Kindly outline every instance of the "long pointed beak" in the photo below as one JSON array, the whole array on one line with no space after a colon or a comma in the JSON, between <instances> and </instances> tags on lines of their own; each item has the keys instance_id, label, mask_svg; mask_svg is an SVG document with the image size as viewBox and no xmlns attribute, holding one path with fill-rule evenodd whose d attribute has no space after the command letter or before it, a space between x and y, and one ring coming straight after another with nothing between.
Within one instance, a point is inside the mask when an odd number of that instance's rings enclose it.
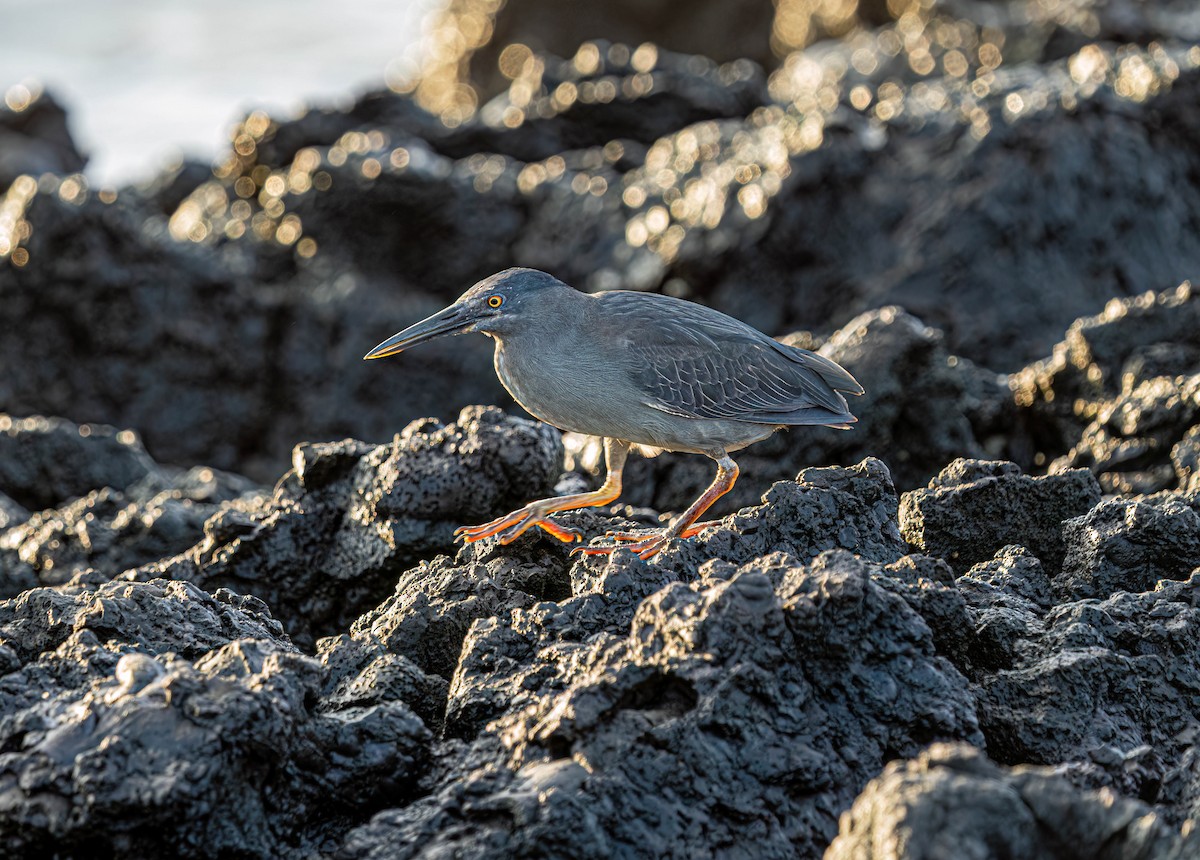
<instances>
[{"instance_id":1,"label":"long pointed beak","mask_svg":"<svg viewBox=\"0 0 1200 860\"><path fill-rule=\"evenodd\" d=\"M364 356L365 360L375 359L393 355L411 347L446 335L457 334L463 331L476 321L475 317L463 307L456 304L446 308L390 337L375 347Z\"/></svg>"}]
</instances>

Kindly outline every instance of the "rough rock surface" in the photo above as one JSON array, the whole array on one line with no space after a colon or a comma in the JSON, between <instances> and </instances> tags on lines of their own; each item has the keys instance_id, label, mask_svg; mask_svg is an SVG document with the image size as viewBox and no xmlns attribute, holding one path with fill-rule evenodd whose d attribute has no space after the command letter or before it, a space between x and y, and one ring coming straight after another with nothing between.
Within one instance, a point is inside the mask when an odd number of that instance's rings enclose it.
<instances>
[{"instance_id":1,"label":"rough rock surface","mask_svg":"<svg viewBox=\"0 0 1200 860\"><path fill-rule=\"evenodd\" d=\"M6 673L0 681L0 794L0 840L5 856L158 856L183 852L193 856L281 856L362 815L377 798L410 784L428 754L429 732L399 699L366 708L321 699L322 664L297 652L262 602L220 590L212 597L190 583L160 581L110 584L71 594L36 588L0 604L0 634Z\"/></svg>"},{"instance_id":2,"label":"rough rock surface","mask_svg":"<svg viewBox=\"0 0 1200 860\"><path fill-rule=\"evenodd\" d=\"M1200 493L1200 425L1196 425L1190 429L1174 447L1171 453L1172 462L1179 480L1179 486L1180 490L1191 494Z\"/></svg>"},{"instance_id":3,"label":"rough rock surface","mask_svg":"<svg viewBox=\"0 0 1200 860\"><path fill-rule=\"evenodd\" d=\"M1191 471L1188 465L1189 431L1196 424L1200 386L1200 298L1189 282L1175 289L1109 302L1100 314L1075 321L1049 357L1026 368L1011 379L1021 423L1028 433L1036 450L1060 455L1049 464L1052 471L1081 466L1095 471L1106 493L1151 493L1166 489L1187 489Z\"/></svg>"},{"instance_id":4,"label":"rough rock surface","mask_svg":"<svg viewBox=\"0 0 1200 860\"><path fill-rule=\"evenodd\" d=\"M1117 796L1109 791L1081 791L1049 769L1029 767L999 768L977 750L963 745L937 744L912 761L890 763L843 816L840 831L825 856L830 860L870 857L879 860L922 860L943 857L980 858L1000 857L1027 860L1049 856L1071 860L1110 857L1182 860L1200 849L1195 833L1183 838L1142 803Z\"/></svg>"},{"instance_id":5,"label":"rough rock surface","mask_svg":"<svg viewBox=\"0 0 1200 860\"><path fill-rule=\"evenodd\" d=\"M85 495L90 491L106 487L121 492L156 472L156 465L130 430L120 431L100 425L78 425L62 419L40 417L18 418L0 414L0 492L28 509L41 510Z\"/></svg>"},{"instance_id":6,"label":"rough rock surface","mask_svg":"<svg viewBox=\"0 0 1200 860\"><path fill-rule=\"evenodd\" d=\"M1056 571L1064 554L1063 521L1088 513L1101 499L1100 487L1090 472L1079 470L1037 478L1024 475L1014 463L957 459L942 470L926 489L905 493L901 499L900 516L902 534L913 548L947 559L961 573L972 565L989 558L1002 546L1021 542Z\"/></svg>"},{"instance_id":7,"label":"rough rock surface","mask_svg":"<svg viewBox=\"0 0 1200 860\"><path fill-rule=\"evenodd\" d=\"M1138 376L1132 372L1127 374L1122 392L1102 406L1095 418L1084 428L1079 441L1070 451L1051 465L1051 472L1082 465L1097 473L1106 491L1134 494L1149 493L1186 483L1187 473L1181 475L1167 455L1175 443L1184 441L1186 432L1200 416L1200 374L1174 378L1162 376L1138 382Z\"/></svg>"},{"instance_id":8,"label":"rough rock surface","mask_svg":"<svg viewBox=\"0 0 1200 860\"><path fill-rule=\"evenodd\" d=\"M67 583L82 573L92 581L104 581L128 569L179 553L193 546L203 535L205 522L227 503L244 510L262 501L262 490L242 477L201 466L184 471L158 465L146 453L134 433L97 425L76 425L62 419L30 418L22 420L0 415L0 493L7 502L0 501L0 597L14 597L29 587ZM36 512L31 513L13 499L19 499Z\"/></svg>"},{"instance_id":9,"label":"rough rock surface","mask_svg":"<svg viewBox=\"0 0 1200 860\"><path fill-rule=\"evenodd\" d=\"M549 492L562 464L559 436L544 425L507 416L496 408L473 407L464 410L455 423L445 425L432 419L414 422L386 446L353 441L300 445L293 454L293 469L282 477L271 499L250 510L225 509L205 522L203 538L182 554L129 572L128 577L184 579L210 589L226 587L264 599L297 642L307 647L316 637L346 631L358 615L376 604L392 588L401 572L422 558L452 546L455 527L485 521Z\"/></svg>"},{"instance_id":10,"label":"rough rock surface","mask_svg":"<svg viewBox=\"0 0 1200 860\"><path fill-rule=\"evenodd\" d=\"M1061 603L1047 610L1007 596L1007 650L993 649L996 666L973 672L980 720L990 756L1001 763L1057 764L1070 778L1087 787L1109 786L1124 794L1159 803L1169 820L1180 821L1198 813L1196 762L1191 750L1197 725L1194 700L1200 677L1200 653L1196 646L1200 612L1200 572L1182 582L1166 581L1144 593L1119 592L1104 600L1084 600ZM986 606L977 594L967 599L977 607ZM998 628L1000 619L992 617L989 625Z\"/></svg>"},{"instance_id":11,"label":"rough rock surface","mask_svg":"<svg viewBox=\"0 0 1200 860\"><path fill-rule=\"evenodd\" d=\"M223 502L194 549L118 576L95 567L0 603L0 781L8 779L0 831L13 857L90 845L153 853L172 840L198 856L272 857L318 849L339 857L489 856L694 856L718 846L756 856L818 856L838 833L838 820L889 761L914 759L933 741L965 741L1003 764L1053 763L1076 788L1064 795L1094 811L1078 791L1109 790L1131 808L1165 846L1200 805L1192 698L1200 683L1196 611L1200 575L1080 601L1027 550L1009 545L955 578L956 558L906 554L896 492L881 461L806 470L695 539L668 548L658 559L571 556L569 547L537 531L506 547L488 539L445 556L453 524L489 516L550 490L561 454L555 433L492 409L471 409L454 426L419 421L389 446L346 442L301 445L273 497ZM954 476L1013 480L1012 499L1033 496L1072 477L1024 478L1009 464L958 464ZM605 512L584 511L560 517L589 536L637 524ZM975 510L961 493L940 502L947 512ZM54 539L30 530L27 544L45 553ZM1111 813L1104 826L1124 833L1126 812ZM113 524L96 519L94 541L102 546Z\"/></svg>"},{"instance_id":12,"label":"rough rock surface","mask_svg":"<svg viewBox=\"0 0 1200 860\"><path fill-rule=\"evenodd\" d=\"M848 468L831 467L803 469L794 481L779 481L761 497L761 503L725 518L719 531L701 533L695 541L681 542L664 550L662 563L680 570L693 569L705 560L714 558L736 564L779 550L803 561L825 550L839 548L849 549L868 559L883 562L895 561L906 549L897 527L897 498L887 466L872 458Z\"/></svg>"},{"instance_id":13,"label":"rough rock surface","mask_svg":"<svg viewBox=\"0 0 1200 860\"><path fill-rule=\"evenodd\" d=\"M1094 597L1103 599L1119 591L1151 591L1159 581L1184 579L1200 565L1200 497L1162 494L1138 499L1112 499L1099 504L1086 514L1062 524L1066 553L1061 574L1055 577L1055 587L1065 595L1077 598Z\"/></svg>"},{"instance_id":14,"label":"rough rock surface","mask_svg":"<svg viewBox=\"0 0 1200 860\"><path fill-rule=\"evenodd\" d=\"M383 858L457 851L462 856L694 856L716 845L746 857L815 856L836 830L836 816L869 774L894 755L909 756L933 739L955 737L979 742L964 678L933 648L928 628L904 602L874 583L871 567L845 553L828 553L810 567L784 562L764 571L753 564L727 575L667 587L640 604L627 637L601 636L567 648L547 649L552 674L559 662L571 664L563 689L495 722L491 732L460 753L467 764L481 756L498 757L503 766L445 780L431 795L404 810L388 811L351 834L341 856Z\"/></svg>"}]
</instances>

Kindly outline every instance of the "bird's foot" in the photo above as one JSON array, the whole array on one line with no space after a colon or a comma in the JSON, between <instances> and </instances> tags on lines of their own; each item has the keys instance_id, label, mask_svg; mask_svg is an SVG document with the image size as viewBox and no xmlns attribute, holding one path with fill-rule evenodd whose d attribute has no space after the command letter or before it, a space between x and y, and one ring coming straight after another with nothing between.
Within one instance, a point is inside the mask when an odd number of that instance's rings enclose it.
<instances>
[{"instance_id":1,"label":"bird's foot","mask_svg":"<svg viewBox=\"0 0 1200 860\"><path fill-rule=\"evenodd\" d=\"M695 536L705 529L719 525L719 521L705 521L686 527L677 534L672 534L670 529L653 532L607 532L604 537L615 543L578 548L572 551L571 555L608 555L619 549L627 549L637 554L640 558L647 560L658 554L674 539L687 539Z\"/></svg>"},{"instance_id":2,"label":"bird's foot","mask_svg":"<svg viewBox=\"0 0 1200 860\"><path fill-rule=\"evenodd\" d=\"M716 520L699 522L690 526L683 530L679 537L683 539L687 539L695 536L706 529L720 526L722 521Z\"/></svg>"},{"instance_id":3,"label":"bird's foot","mask_svg":"<svg viewBox=\"0 0 1200 860\"><path fill-rule=\"evenodd\" d=\"M606 534L605 538L614 541L614 543L583 547L572 550L572 555L578 554L588 556L609 555L619 549L627 549L643 559L649 559L662 550L671 540L663 530L649 533L644 532L638 533L615 532Z\"/></svg>"},{"instance_id":4,"label":"bird's foot","mask_svg":"<svg viewBox=\"0 0 1200 860\"><path fill-rule=\"evenodd\" d=\"M465 543L472 543L488 537L497 536L500 544L507 545L533 526L539 527L555 538L565 543L582 541L582 535L577 531L558 524L548 518L548 512L535 503L482 525L460 527L455 532L455 539L463 539Z\"/></svg>"}]
</instances>

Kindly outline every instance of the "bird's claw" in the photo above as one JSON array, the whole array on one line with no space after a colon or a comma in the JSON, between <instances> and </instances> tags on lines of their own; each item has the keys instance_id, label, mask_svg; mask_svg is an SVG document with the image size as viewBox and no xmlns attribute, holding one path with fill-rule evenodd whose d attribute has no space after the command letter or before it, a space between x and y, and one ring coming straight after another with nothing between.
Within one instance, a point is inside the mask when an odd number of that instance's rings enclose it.
<instances>
[{"instance_id":1,"label":"bird's claw","mask_svg":"<svg viewBox=\"0 0 1200 860\"><path fill-rule=\"evenodd\" d=\"M604 537L615 542L611 544L602 544L574 549L570 554L587 556L610 555L618 549L625 549L637 554L642 560L648 560L663 550L673 538L664 532L644 533L608 532Z\"/></svg>"},{"instance_id":2,"label":"bird's claw","mask_svg":"<svg viewBox=\"0 0 1200 860\"><path fill-rule=\"evenodd\" d=\"M644 540L652 535L644 532L637 533L609 531L604 534L604 539L620 542L635 542Z\"/></svg>"},{"instance_id":3,"label":"bird's claw","mask_svg":"<svg viewBox=\"0 0 1200 860\"><path fill-rule=\"evenodd\" d=\"M481 525L460 527L454 532L455 539L470 543L494 536L502 546L510 544L532 527L537 526L564 543L582 542L583 537L580 531L555 523L544 509L528 507ZM576 548L571 555L608 555L618 549L627 549L646 560L658 554L675 538L686 539L694 536L704 529L719 524L715 522L700 522L673 533L674 529L654 532L607 532L603 537L612 543Z\"/></svg>"},{"instance_id":4,"label":"bird's claw","mask_svg":"<svg viewBox=\"0 0 1200 860\"><path fill-rule=\"evenodd\" d=\"M719 521L705 521L692 524L672 535L672 529L655 532L628 532L610 531L605 533L604 538L612 543L577 548L571 551L571 555L609 555L619 549L626 549L636 554L644 560L648 560L666 548L673 539L687 539L695 536L705 529L720 525Z\"/></svg>"},{"instance_id":5,"label":"bird's claw","mask_svg":"<svg viewBox=\"0 0 1200 860\"><path fill-rule=\"evenodd\" d=\"M582 534L576 530L560 525L549 519L547 515L537 511L521 510L478 526L464 526L455 530L454 536L456 540L461 539L466 543L473 543L488 537L496 537L501 545L510 544L530 528L536 526L541 528L553 537L565 543L582 542Z\"/></svg>"}]
</instances>

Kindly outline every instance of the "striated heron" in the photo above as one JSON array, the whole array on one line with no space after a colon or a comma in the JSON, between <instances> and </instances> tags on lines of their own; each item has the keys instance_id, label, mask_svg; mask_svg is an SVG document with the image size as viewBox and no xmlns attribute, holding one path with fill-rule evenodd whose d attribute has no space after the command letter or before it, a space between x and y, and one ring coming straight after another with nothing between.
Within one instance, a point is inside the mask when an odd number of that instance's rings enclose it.
<instances>
[{"instance_id":1,"label":"striated heron","mask_svg":"<svg viewBox=\"0 0 1200 860\"><path fill-rule=\"evenodd\" d=\"M589 554L609 554L622 544L646 559L656 554L674 538L690 538L712 523L698 522L703 513L735 484L739 470L729 454L791 425L824 425L846 429L855 420L842 393L863 394L862 386L839 365L812 352L784 345L734 318L695 303L655 294L627 291L582 293L538 269L511 268L481 280L450 306L396 334L366 353L366 360L385 357L441 336L479 331L495 340L494 368L507 391L532 415L561 429L603 437L607 474L604 484L595 491L536 501L484 525L460 528L455 534L470 542L497 535L505 545L535 525L566 543L583 539L579 533L549 519L551 513L613 503L621 493L623 468L631 447L651 456L663 450L703 454L717 462L716 479L685 512L658 533L610 533L615 542L577 550Z\"/></svg>"}]
</instances>

